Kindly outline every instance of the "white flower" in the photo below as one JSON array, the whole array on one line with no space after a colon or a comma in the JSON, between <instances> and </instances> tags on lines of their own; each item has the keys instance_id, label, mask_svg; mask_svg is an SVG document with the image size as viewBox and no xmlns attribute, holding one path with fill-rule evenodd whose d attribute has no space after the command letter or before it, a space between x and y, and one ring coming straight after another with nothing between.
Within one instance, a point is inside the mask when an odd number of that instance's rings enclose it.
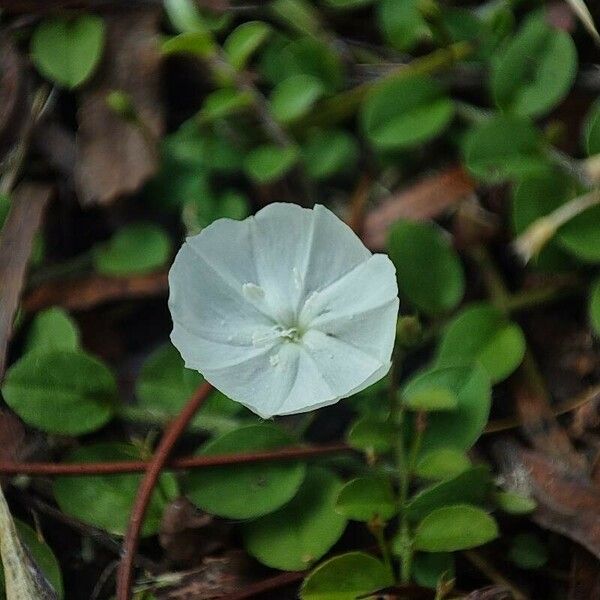
<instances>
[{"instance_id":1,"label":"white flower","mask_svg":"<svg viewBox=\"0 0 600 600\"><path fill-rule=\"evenodd\" d=\"M370 253L350 228L322 205L308 210L292 204L274 203L243 221L217 220L198 235L188 238L177 255L169 275L170 293L169 304L174 324L171 340L183 357L186 367L200 371L207 380L226 395L243 404L262 417L303 412L328 405L357 392L382 378L389 371L398 309L397 287L394 266L386 256Z\"/></svg>"}]
</instances>

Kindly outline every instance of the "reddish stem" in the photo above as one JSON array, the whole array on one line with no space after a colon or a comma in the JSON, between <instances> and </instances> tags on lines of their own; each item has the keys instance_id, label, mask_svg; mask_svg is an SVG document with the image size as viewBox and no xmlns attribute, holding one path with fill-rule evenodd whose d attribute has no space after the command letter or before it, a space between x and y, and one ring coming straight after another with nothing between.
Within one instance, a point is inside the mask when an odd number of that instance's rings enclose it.
<instances>
[{"instance_id":1,"label":"reddish stem","mask_svg":"<svg viewBox=\"0 0 600 600\"><path fill-rule=\"evenodd\" d=\"M260 594L280 588L296 582L302 580L307 573L295 571L293 572L286 572L247 586L242 590L222 597L220 600L246 600Z\"/></svg>"},{"instance_id":2,"label":"reddish stem","mask_svg":"<svg viewBox=\"0 0 600 600\"><path fill-rule=\"evenodd\" d=\"M271 451L267 451L247 453L236 453L221 455L189 456L166 462L166 468L173 470L196 469L237 464L274 461L282 461L298 459L307 459L325 455L347 452L352 450L346 443L333 443L315 446L289 447ZM138 461L98 462L82 463L0 462L0 475L61 476L75 476L145 472L151 462L138 460Z\"/></svg>"},{"instance_id":3,"label":"reddish stem","mask_svg":"<svg viewBox=\"0 0 600 600\"><path fill-rule=\"evenodd\" d=\"M213 389L209 383L205 382L200 386L189 400L181 412L166 429L160 442L151 460L148 464L143 478L139 486L122 547L122 557L117 574L117 600L129 600L133 578L134 563L139 543L139 538L146 511L156 484L163 468L167 462L170 454L178 439L203 403Z\"/></svg>"}]
</instances>

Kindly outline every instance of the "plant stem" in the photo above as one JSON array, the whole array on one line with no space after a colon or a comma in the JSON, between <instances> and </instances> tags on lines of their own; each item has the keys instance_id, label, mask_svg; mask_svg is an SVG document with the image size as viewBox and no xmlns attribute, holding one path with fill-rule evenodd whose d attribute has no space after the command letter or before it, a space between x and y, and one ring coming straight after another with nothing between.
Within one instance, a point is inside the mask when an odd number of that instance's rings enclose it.
<instances>
[{"instance_id":1,"label":"plant stem","mask_svg":"<svg viewBox=\"0 0 600 600\"><path fill-rule=\"evenodd\" d=\"M369 523L369 530L375 538L379 548L386 568L394 580L395 577L393 564L390 549L384 534L384 527L382 523Z\"/></svg>"}]
</instances>

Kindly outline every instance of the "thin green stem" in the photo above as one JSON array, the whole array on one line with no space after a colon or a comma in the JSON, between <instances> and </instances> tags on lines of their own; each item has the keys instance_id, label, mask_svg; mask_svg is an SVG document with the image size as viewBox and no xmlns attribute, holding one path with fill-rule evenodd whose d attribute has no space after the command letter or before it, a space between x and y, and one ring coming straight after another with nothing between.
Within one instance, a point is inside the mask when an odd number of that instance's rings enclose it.
<instances>
[{"instance_id":1,"label":"thin green stem","mask_svg":"<svg viewBox=\"0 0 600 600\"><path fill-rule=\"evenodd\" d=\"M376 540L382 556L384 564L393 579L395 579L395 575L394 570L391 553L390 549L384 534L384 525L378 522L369 524L369 529Z\"/></svg>"}]
</instances>

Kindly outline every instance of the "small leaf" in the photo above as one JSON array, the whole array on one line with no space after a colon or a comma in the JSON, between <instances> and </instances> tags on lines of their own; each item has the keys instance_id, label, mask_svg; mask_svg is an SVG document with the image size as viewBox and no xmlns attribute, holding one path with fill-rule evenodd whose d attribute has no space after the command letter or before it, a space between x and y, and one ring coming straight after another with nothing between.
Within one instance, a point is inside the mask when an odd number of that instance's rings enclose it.
<instances>
[{"instance_id":1,"label":"small leaf","mask_svg":"<svg viewBox=\"0 0 600 600\"><path fill-rule=\"evenodd\" d=\"M435 509L445 506L459 503L476 504L481 504L486 500L491 487L491 479L489 469L483 466L478 466L463 472L450 479L435 484L422 490L413 496L405 507L406 515L413 521L421 520Z\"/></svg>"},{"instance_id":2,"label":"small leaf","mask_svg":"<svg viewBox=\"0 0 600 600\"><path fill-rule=\"evenodd\" d=\"M525 22L517 34L503 51L498 53L491 72L491 89L497 104L507 111L520 116L539 116L546 113L562 100L572 86L577 70L577 54L574 43L567 32L553 28L542 13L534 13Z\"/></svg>"},{"instance_id":3,"label":"small leaf","mask_svg":"<svg viewBox=\"0 0 600 600\"><path fill-rule=\"evenodd\" d=\"M311 573L305 579L300 592L300 600L355 600L368 594L387 587L393 584L393 579L389 571L382 562L370 555L362 552L351 552L330 559L321 564Z\"/></svg>"},{"instance_id":4,"label":"small leaf","mask_svg":"<svg viewBox=\"0 0 600 600\"><path fill-rule=\"evenodd\" d=\"M487 373L479 364L472 367L449 367L429 370L416 375L405 384L402 394L409 396L421 389L429 389L433 387L445 387L455 394L459 403L454 411L433 413L428 415L427 427L421 444L424 450L451 447L460 450L467 450L472 446L484 430L489 414L491 403L491 387Z\"/></svg>"},{"instance_id":5,"label":"small leaf","mask_svg":"<svg viewBox=\"0 0 600 600\"><path fill-rule=\"evenodd\" d=\"M288 502L293 498L303 481L306 473L305 464L295 461L269 462L208 468L189 475L186 488L186 494L194 504L210 513L229 518L242 519L258 517L272 512ZM270 424L248 425L229 432L207 443L198 454L206 456L221 454L272 450L292 445L294 440L280 428Z\"/></svg>"},{"instance_id":6,"label":"small leaf","mask_svg":"<svg viewBox=\"0 0 600 600\"><path fill-rule=\"evenodd\" d=\"M6 600L56 600L59 596L49 583L21 540L16 524L13 519L1 488L0 489L0 552L3 568L3 575Z\"/></svg>"},{"instance_id":7,"label":"small leaf","mask_svg":"<svg viewBox=\"0 0 600 600\"><path fill-rule=\"evenodd\" d=\"M235 69L240 70L244 69L252 55L264 42L271 31L271 27L266 23L259 21L248 21L241 24L228 35L223 45L224 51L230 63Z\"/></svg>"},{"instance_id":8,"label":"small leaf","mask_svg":"<svg viewBox=\"0 0 600 600\"><path fill-rule=\"evenodd\" d=\"M321 0L323 4L327 7L334 9L345 10L351 10L363 7L373 3L374 0Z\"/></svg>"},{"instance_id":9,"label":"small leaf","mask_svg":"<svg viewBox=\"0 0 600 600\"><path fill-rule=\"evenodd\" d=\"M336 511L349 519L359 521L387 521L396 514L397 510L395 499L389 481L378 477L364 477L352 480L345 485L340 492L336 504Z\"/></svg>"},{"instance_id":10,"label":"small leaf","mask_svg":"<svg viewBox=\"0 0 600 600\"><path fill-rule=\"evenodd\" d=\"M425 453L418 461L415 467L415 474L424 479L444 479L456 476L470 468L471 462L464 452L453 448L439 448Z\"/></svg>"},{"instance_id":11,"label":"small leaf","mask_svg":"<svg viewBox=\"0 0 600 600\"><path fill-rule=\"evenodd\" d=\"M260 562L270 567L283 570L302 570L307 568L325 554L340 538L346 526L346 519L334 510L335 501L342 486L338 478L329 471L321 468L313 467L308 469L304 483L293 500L276 512L243 525L243 534L246 550Z\"/></svg>"},{"instance_id":12,"label":"small leaf","mask_svg":"<svg viewBox=\"0 0 600 600\"><path fill-rule=\"evenodd\" d=\"M454 107L450 98L445 95L435 80L425 76L415 76L394 79L376 87L367 98L362 108L361 119L364 133L377 150L391 150L411 147L429 140L441 133L450 122L454 113Z\"/></svg>"},{"instance_id":13,"label":"small leaf","mask_svg":"<svg viewBox=\"0 0 600 600\"><path fill-rule=\"evenodd\" d=\"M73 319L62 309L57 307L53 307L38 313L31 324L28 334L26 347L27 351L75 350L79 347L79 331L77 326Z\"/></svg>"},{"instance_id":14,"label":"small leaf","mask_svg":"<svg viewBox=\"0 0 600 600\"><path fill-rule=\"evenodd\" d=\"M584 143L586 152L590 156L600 154L600 102L596 101L593 105L586 117L584 128Z\"/></svg>"},{"instance_id":15,"label":"small leaf","mask_svg":"<svg viewBox=\"0 0 600 600\"><path fill-rule=\"evenodd\" d=\"M482 509L472 506L462 504L440 508L428 514L418 526L415 532L414 543L415 549L430 552L450 552L472 548L482 545L498 537L499 532L495 520Z\"/></svg>"},{"instance_id":16,"label":"small leaf","mask_svg":"<svg viewBox=\"0 0 600 600\"><path fill-rule=\"evenodd\" d=\"M57 18L45 20L36 27L31 40L31 57L35 65L42 75L61 85L73 89L89 78L101 58L104 42L104 24L102 18L88 14L73 19Z\"/></svg>"},{"instance_id":17,"label":"small leaf","mask_svg":"<svg viewBox=\"0 0 600 600\"><path fill-rule=\"evenodd\" d=\"M525 340L522 330L517 324L509 322L498 309L487 303L483 303L469 306L454 317L445 330L439 345L436 362L439 367L455 364L466 364L478 362L486 369L493 383L501 381L510 375L521 364L525 351Z\"/></svg>"},{"instance_id":18,"label":"small leaf","mask_svg":"<svg viewBox=\"0 0 600 600\"><path fill-rule=\"evenodd\" d=\"M597 279L591 289L589 304L589 315L591 326L596 335L600 336L600 279Z\"/></svg>"},{"instance_id":19,"label":"small leaf","mask_svg":"<svg viewBox=\"0 0 600 600\"><path fill-rule=\"evenodd\" d=\"M209 123L213 121L225 118L243 111L251 105L253 100L250 92L237 90L232 88L222 88L211 93L205 99L201 109L198 114L198 117L202 122Z\"/></svg>"},{"instance_id":20,"label":"small leaf","mask_svg":"<svg viewBox=\"0 0 600 600\"><path fill-rule=\"evenodd\" d=\"M419 389L404 397L404 405L408 410L419 411L446 411L455 409L458 404L458 399L450 390L443 388L434 386L432 387Z\"/></svg>"},{"instance_id":21,"label":"small leaf","mask_svg":"<svg viewBox=\"0 0 600 600\"><path fill-rule=\"evenodd\" d=\"M108 422L112 416L117 395L116 381L107 366L97 359L80 351L70 350L63 350L39 353L35 352L25 355L8 370L2 388L2 392L5 402L28 424L47 432L68 435L78 435L97 430Z\"/></svg>"},{"instance_id":22,"label":"small leaf","mask_svg":"<svg viewBox=\"0 0 600 600\"><path fill-rule=\"evenodd\" d=\"M363 450L369 453L382 453L386 452L392 448L394 436L396 435L393 425L386 419L378 418L374 416L366 416L356 421L350 429L347 435L347 440L350 446L356 449Z\"/></svg>"},{"instance_id":23,"label":"small leaf","mask_svg":"<svg viewBox=\"0 0 600 600\"><path fill-rule=\"evenodd\" d=\"M496 116L475 126L466 134L463 146L463 153L466 166L475 177L490 183L496 183L520 177L543 175L549 171L550 167L542 152L542 141L539 133L530 121L524 118L509 116Z\"/></svg>"},{"instance_id":24,"label":"small leaf","mask_svg":"<svg viewBox=\"0 0 600 600\"><path fill-rule=\"evenodd\" d=\"M391 228L388 243L390 258L396 267L400 294L404 296L418 309L428 314L433 315L448 312L460 302L464 293L465 281L462 265L443 230L433 223L400 221Z\"/></svg>"},{"instance_id":25,"label":"small leaf","mask_svg":"<svg viewBox=\"0 0 600 600\"><path fill-rule=\"evenodd\" d=\"M313 132L308 136L302 149L302 159L308 175L313 179L319 181L343 172L351 172L356 164L359 152L358 144L352 135L342 130L319 130Z\"/></svg>"},{"instance_id":26,"label":"small leaf","mask_svg":"<svg viewBox=\"0 0 600 600\"><path fill-rule=\"evenodd\" d=\"M116 535L123 535L127 528L130 515L142 477L140 474L112 474L108 475L65 476L56 478L54 484L54 495L59 506L64 513ZM146 514L142 531L142 536L149 536L158 532L164 511L171 500L178 496L178 487L175 477L170 473L163 473L153 494ZM79 447L69 455L68 462L98 462L132 460L141 460L139 449L131 445L116 443L99 443L94 445Z\"/></svg>"},{"instance_id":27,"label":"small leaf","mask_svg":"<svg viewBox=\"0 0 600 600\"><path fill-rule=\"evenodd\" d=\"M450 553L417 553L414 558L413 571L416 583L422 586L435 589L444 575L450 578L454 578L454 556Z\"/></svg>"},{"instance_id":28,"label":"small leaf","mask_svg":"<svg viewBox=\"0 0 600 600\"><path fill-rule=\"evenodd\" d=\"M495 499L497 504L500 509L509 514L518 515L522 515L529 514L534 511L537 506L536 502L533 498L509 491L500 491L495 494Z\"/></svg>"},{"instance_id":29,"label":"small leaf","mask_svg":"<svg viewBox=\"0 0 600 600\"><path fill-rule=\"evenodd\" d=\"M545 545L540 541L539 537L533 534L523 533L515 536L512 541L508 556L512 562L521 568L527 570L538 569L545 565L548 560L548 551Z\"/></svg>"},{"instance_id":30,"label":"small leaf","mask_svg":"<svg viewBox=\"0 0 600 600\"><path fill-rule=\"evenodd\" d=\"M419 4L417 0L381 0L377 7L377 23L385 38L390 44L399 50L406 51L411 50L418 42L431 36L430 30L419 9Z\"/></svg>"},{"instance_id":31,"label":"small leaf","mask_svg":"<svg viewBox=\"0 0 600 600\"><path fill-rule=\"evenodd\" d=\"M275 118L282 123L289 123L298 119L306 114L317 100L324 94L324 88L322 83L317 77L309 75L302 74L292 76L284 80L276 86L272 93L270 100L272 113Z\"/></svg>"},{"instance_id":32,"label":"small leaf","mask_svg":"<svg viewBox=\"0 0 600 600\"><path fill-rule=\"evenodd\" d=\"M189 54L197 56L201 58L207 58L214 54L216 48L213 37L208 32L188 31L165 39L161 46L161 53L167 56L174 54Z\"/></svg>"},{"instance_id":33,"label":"small leaf","mask_svg":"<svg viewBox=\"0 0 600 600\"><path fill-rule=\"evenodd\" d=\"M264 184L278 180L286 174L294 165L297 161L299 154L297 148L293 146L284 147L268 144L257 147L248 154L243 165L248 176L259 184Z\"/></svg>"},{"instance_id":34,"label":"small leaf","mask_svg":"<svg viewBox=\"0 0 600 600\"><path fill-rule=\"evenodd\" d=\"M112 276L124 276L151 272L163 266L169 258L171 251L171 243L165 232L155 225L148 223L138 223L121 228L109 241L96 246L94 250L94 266L99 273Z\"/></svg>"},{"instance_id":35,"label":"small leaf","mask_svg":"<svg viewBox=\"0 0 600 600\"><path fill-rule=\"evenodd\" d=\"M209 29L208 25L202 14L196 4L191 0L164 0L164 9L173 27L180 32L193 32L208 33Z\"/></svg>"}]
</instances>

